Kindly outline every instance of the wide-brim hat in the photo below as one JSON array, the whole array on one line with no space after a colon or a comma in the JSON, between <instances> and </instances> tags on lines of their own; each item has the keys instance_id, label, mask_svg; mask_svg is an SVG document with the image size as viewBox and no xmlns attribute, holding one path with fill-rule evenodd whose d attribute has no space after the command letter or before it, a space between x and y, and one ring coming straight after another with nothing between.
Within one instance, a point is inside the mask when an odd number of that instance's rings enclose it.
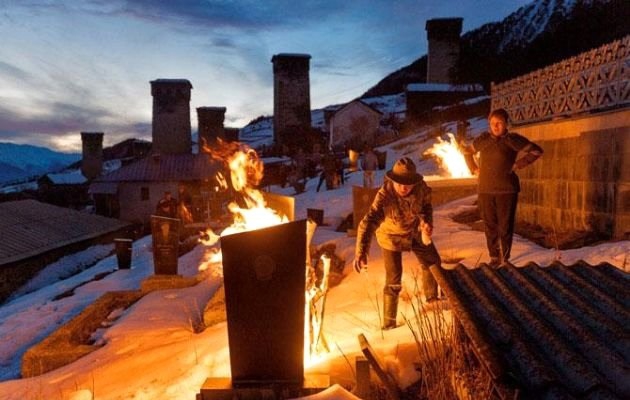
<instances>
[{"instance_id":1,"label":"wide-brim hat","mask_svg":"<svg viewBox=\"0 0 630 400\"><path fill-rule=\"evenodd\" d=\"M407 157L403 157L397 161L394 165L391 170L387 171L386 176L391 180L399 184L406 185L414 185L418 183L423 179L421 175L416 172L416 167L414 163L411 159Z\"/></svg>"}]
</instances>

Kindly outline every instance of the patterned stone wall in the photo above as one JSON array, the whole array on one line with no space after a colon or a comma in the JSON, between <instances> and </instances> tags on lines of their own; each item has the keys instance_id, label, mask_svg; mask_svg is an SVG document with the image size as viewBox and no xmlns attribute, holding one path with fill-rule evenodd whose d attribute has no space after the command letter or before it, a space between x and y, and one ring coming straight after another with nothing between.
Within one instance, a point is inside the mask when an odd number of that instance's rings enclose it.
<instances>
[{"instance_id":1,"label":"patterned stone wall","mask_svg":"<svg viewBox=\"0 0 630 400\"><path fill-rule=\"evenodd\" d=\"M630 239L630 148L630 35L624 38L506 82L492 86L492 108L505 108L509 113L515 130L541 145L545 151L542 159L518 173L522 178L522 190L517 217L519 221L534 223L553 231L585 231L622 239Z\"/></svg>"},{"instance_id":2,"label":"patterned stone wall","mask_svg":"<svg viewBox=\"0 0 630 400\"><path fill-rule=\"evenodd\" d=\"M190 101L192 85L187 79L159 79L151 82L151 93L153 97L152 137L153 141L152 149L153 153L170 154L190 154L192 150L190 111Z\"/></svg>"},{"instance_id":3,"label":"patterned stone wall","mask_svg":"<svg viewBox=\"0 0 630 400\"><path fill-rule=\"evenodd\" d=\"M504 108L509 110L513 124L522 124L582 114L589 112L630 106L630 35L624 38L557 63L499 84L492 84L492 108Z\"/></svg>"}]
</instances>

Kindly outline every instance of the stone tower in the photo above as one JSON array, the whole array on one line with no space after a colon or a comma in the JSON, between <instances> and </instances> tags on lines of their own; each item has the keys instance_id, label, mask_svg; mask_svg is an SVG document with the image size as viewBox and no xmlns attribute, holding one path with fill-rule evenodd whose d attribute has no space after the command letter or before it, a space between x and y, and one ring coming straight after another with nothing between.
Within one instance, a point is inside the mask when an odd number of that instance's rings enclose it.
<instances>
[{"instance_id":1,"label":"stone tower","mask_svg":"<svg viewBox=\"0 0 630 400\"><path fill-rule=\"evenodd\" d=\"M201 151L202 145L213 145L216 141L217 138L224 140L226 139L225 134L224 123L226 108L224 107L197 107L198 127L199 147Z\"/></svg>"},{"instance_id":2,"label":"stone tower","mask_svg":"<svg viewBox=\"0 0 630 400\"><path fill-rule=\"evenodd\" d=\"M102 171L103 161L103 138L104 134L101 132L81 132L82 148L82 153L81 172L88 180L92 180L100 175Z\"/></svg>"},{"instance_id":3,"label":"stone tower","mask_svg":"<svg viewBox=\"0 0 630 400\"><path fill-rule=\"evenodd\" d=\"M187 79L159 79L150 82L153 99L152 135L153 143L151 152L165 154L182 154L191 153L192 147L190 113L190 100L192 85Z\"/></svg>"},{"instance_id":4,"label":"stone tower","mask_svg":"<svg viewBox=\"0 0 630 400\"><path fill-rule=\"evenodd\" d=\"M427 20L426 27L428 42L427 83L444 83L448 84L453 82L452 75L458 62L460 51L460 35L462 28L463 18L441 18L435 19Z\"/></svg>"},{"instance_id":5,"label":"stone tower","mask_svg":"<svg viewBox=\"0 0 630 400\"><path fill-rule=\"evenodd\" d=\"M311 56L307 54L277 54L272 57L274 80L274 117L273 121L274 131L274 143L279 144L295 145L302 141L302 135L309 131L311 127L310 92L309 71L309 64Z\"/></svg>"}]
</instances>

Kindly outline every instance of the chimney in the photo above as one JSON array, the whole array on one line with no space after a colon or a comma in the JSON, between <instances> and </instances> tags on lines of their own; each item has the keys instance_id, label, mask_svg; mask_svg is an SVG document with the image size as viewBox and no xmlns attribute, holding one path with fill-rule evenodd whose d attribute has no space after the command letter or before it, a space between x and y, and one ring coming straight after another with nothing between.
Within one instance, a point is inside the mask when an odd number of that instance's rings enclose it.
<instances>
[{"instance_id":1,"label":"chimney","mask_svg":"<svg viewBox=\"0 0 630 400\"><path fill-rule=\"evenodd\" d=\"M190 154L192 150L190 111L191 83L185 79L159 79L150 82L153 99L152 136L153 142L151 151L163 154Z\"/></svg>"},{"instance_id":2,"label":"chimney","mask_svg":"<svg viewBox=\"0 0 630 400\"><path fill-rule=\"evenodd\" d=\"M463 18L440 18L436 19L427 20L426 27L428 42L428 51L427 74L426 83L443 83L448 84L452 83L460 53L460 35L462 28Z\"/></svg>"},{"instance_id":3,"label":"chimney","mask_svg":"<svg viewBox=\"0 0 630 400\"><path fill-rule=\"evenodd\" d=\"M81 172L88 180L92 180L100 175L102 171L103 161L103 138L104 134L101 132L81 132L82 148L82 153Z\"/></svg>"},{"instance_id":4,"label":"chimney","mask_svg":"<svg viewBox=\"0 0 630 400\"><path fill-rule=\"evenodd\" d=\"M274 116L273 120L275 144L297 145L302 146L305 138L302 136L309 131L311 126L309 64L311 56L307 54L277 54L272 57L274 80Z\"/></svg>"},{"instance_id":5,"label":"chimney","mask_svg":"<svg viewBox=\"0 0 630 400\"><path fill-rule=\"evenodd\" d=\"M226 139L224 126L224 122L226 109L225 107L197 107L198 125L199 149L200 149L205 145L211 146L215 144L217 138L224 140Z\"/></svg>"}]
</instances>

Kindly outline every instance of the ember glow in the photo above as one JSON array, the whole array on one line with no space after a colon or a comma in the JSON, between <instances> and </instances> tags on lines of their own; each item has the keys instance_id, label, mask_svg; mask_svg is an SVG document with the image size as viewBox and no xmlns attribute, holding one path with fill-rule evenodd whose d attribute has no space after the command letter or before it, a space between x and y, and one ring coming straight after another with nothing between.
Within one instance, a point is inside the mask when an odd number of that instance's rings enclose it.
<instances>
[{"instance_id":1,"label":"ember glow","mask_svg":"<svg viewBox=\"0 0 630 400\"><path fill-rule=\"evenodd\" d=\"M434 157L438 163L441 170L445 171L447 177L452 178L464 178L473 176L469 169L464 156L463 150L456 140L452 133L447 133L448 140L443 140L441 137L437 137L437 142L430 148L425 151L422 155Z\"/></svg>"},{"instance_id":2,"label":"ember glow","mask_svg":"<svg viewBox=\"0 0 630 400\"><path fill-rule=\"evenodd\" d=\"M328 285L331 260L327 255L322 255L321 259L323 267L323 273L321 279L318 280L315 275L315 271L311 268L308 269L307 280L307 287L305 293L305 332L304 363L305 367L313 366L323 359L325 354L330 351L323 332L323 325L326 296L328 291Z\"/></svg>"}]
</instances>

